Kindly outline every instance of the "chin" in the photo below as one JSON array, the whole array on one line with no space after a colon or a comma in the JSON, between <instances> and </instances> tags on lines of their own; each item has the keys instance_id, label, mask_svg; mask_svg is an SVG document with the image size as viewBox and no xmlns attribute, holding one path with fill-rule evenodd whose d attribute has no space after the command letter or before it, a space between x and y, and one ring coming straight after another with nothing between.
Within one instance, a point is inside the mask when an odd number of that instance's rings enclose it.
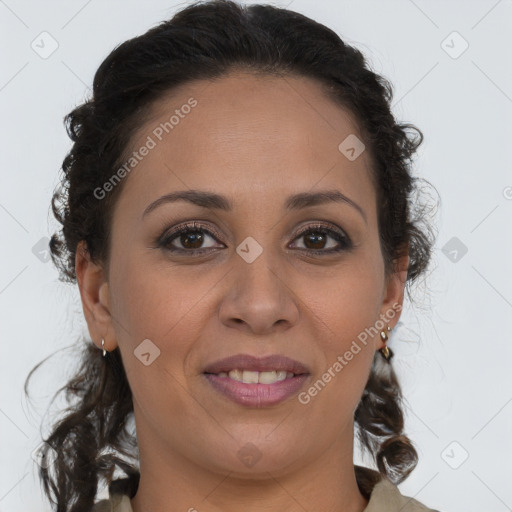
<instances>
[{"instance_id":1,"label":"chin","mask_svg":"<svg viewBox=\"0 0 512 512\"><path fill-rule=\"evenodd\" d=\"M210 461L220 473L228 473L231 478L268 480L269 474L276 476L286 473L294 464L298 463L297 443L288 437L286 443L280 439L274 439L274 442L270 441L263 435L262 440L258 442L258 436L245 435L246 442L237 443L232 440L227 449L225 443L217 445L225 447L219 453L211 454Z\"/></svg>"}]
</instances>

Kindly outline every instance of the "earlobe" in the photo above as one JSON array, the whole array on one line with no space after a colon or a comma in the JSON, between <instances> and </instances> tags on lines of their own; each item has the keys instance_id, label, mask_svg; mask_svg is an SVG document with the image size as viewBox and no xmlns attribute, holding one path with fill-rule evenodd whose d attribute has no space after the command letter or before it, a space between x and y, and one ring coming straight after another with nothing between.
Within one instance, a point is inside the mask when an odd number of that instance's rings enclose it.
<instances>
[{"instance_id":1,"label":"earlobe","mask_svg":"<svg viewBox=\"0 0 512 512\"><path fill-rule=\"evenodd\" d=\"M108 282L106 281L103 267L92 260L85 241L81 241L77 247L75 259L75 268L81 299L84 314L88 327L89 333L94 343L101 349L101 340L105 339L105 349L109 351L113 350L115 341L112 337L113 329L110 311L109 290Z\"/></svg>"}]
</instances>

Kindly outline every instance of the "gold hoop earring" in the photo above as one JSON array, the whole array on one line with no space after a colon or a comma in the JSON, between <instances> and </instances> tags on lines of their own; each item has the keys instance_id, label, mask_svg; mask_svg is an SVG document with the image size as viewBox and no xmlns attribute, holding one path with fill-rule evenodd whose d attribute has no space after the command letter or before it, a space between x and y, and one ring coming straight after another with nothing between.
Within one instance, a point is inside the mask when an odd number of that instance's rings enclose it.
<instances>
[{"instance_id":1,"label":"gold hoop earring","mask_svg":"<svg viewBox=\"0 0 512 512\"><path fill-rule=\"evenodd\" d=\"M392 358L394 354L392 350L386 345L380 349L379 350L383 357L388 361ZM389 339L388 333L392 331L391 327L387 326L387 332L385 331L381 331L380 334L381 339L385 342Z\"/></svg>"}]
</instances>

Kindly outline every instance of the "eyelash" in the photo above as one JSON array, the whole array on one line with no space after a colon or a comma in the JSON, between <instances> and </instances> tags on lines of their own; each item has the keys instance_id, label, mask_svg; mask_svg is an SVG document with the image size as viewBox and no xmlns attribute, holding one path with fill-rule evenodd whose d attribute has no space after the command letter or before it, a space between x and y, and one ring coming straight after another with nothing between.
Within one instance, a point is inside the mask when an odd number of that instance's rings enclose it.
<instances>
[{"instance_id":1,"label":"eyelash","mask_svg":"<svg viewBox=\"0 0 512 512\"><path fill-rule=\"evenodd\" d=\"M174 253L186 254L190 256L200 256L217 248L193 249L182 249L168 246L171 242L182 234L187 233L195 233L199 232L210 236L218 242L217 238L222 237L212 229L208 229L196 222L180 226L170 233L160 236L156 243L158 247ZM319 233L330 236L340 244L340 247L336 249L299 249L309 255L327 255L350 250L353 246L349 237L338 230L330 229L326 225L318 224L310 225L303 229L295 236L294 241L311 233Z\"/></svg>"}]
</instances>

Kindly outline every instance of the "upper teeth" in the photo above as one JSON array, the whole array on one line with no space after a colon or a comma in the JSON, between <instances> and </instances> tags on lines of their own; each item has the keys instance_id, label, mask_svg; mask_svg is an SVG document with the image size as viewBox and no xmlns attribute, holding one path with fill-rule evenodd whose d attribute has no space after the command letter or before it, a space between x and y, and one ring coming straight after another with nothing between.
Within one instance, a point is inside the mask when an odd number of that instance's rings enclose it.
<instances>
[{"instance_id":1,"label":"upper teeth","mask_svg":"<svg viewBox=\"0 0 512 512\"><path fill-rule=\"evenodd\" d=\"M277 371L265 371L261 372L235 369L229 372L222 372L218 374L221 377L227 377L240 382L251 384L259 383L266 384L270 384L290 378L295 375L291 372L287 372L283 370Z\"/></svg>"}]
</instances>

